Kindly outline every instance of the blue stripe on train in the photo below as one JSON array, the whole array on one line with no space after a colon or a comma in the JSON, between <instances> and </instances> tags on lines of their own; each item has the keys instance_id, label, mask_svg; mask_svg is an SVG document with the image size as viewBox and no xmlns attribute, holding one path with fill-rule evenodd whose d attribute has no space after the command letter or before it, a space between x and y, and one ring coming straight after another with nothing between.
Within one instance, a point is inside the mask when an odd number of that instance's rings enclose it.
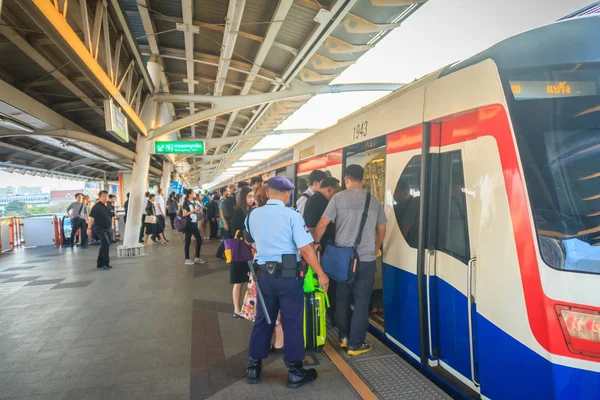
<instances>
[{"instance_id":1,"label":"blue stripe on train","mask_svg":"<svg viewBox=\"0 0 600 400\"><path fill-rule=\"evenodd\" d=\"M481 384L481 393L490 399L536 399L600 400L600 373L587 371L553 364L521 343L479 314L475 314L475 349L478 368L478 378ZM419 338L416 275L384 263L383 273L386 332L415 354L419 354ZM458 339L439 337L441 346L450 346L450 349L442 349L440 358L455 361L447 363L469 379L470 371L468 356L468 347L465 348L465 335L468 344L467 309L466 297L443 280L436 278L431 281L432 292L437 289L438 297L436 302L442 312L441 325L445 331L454 331ZM437 327L431 326L434 332Z\"/></svg>"}]
</instances>

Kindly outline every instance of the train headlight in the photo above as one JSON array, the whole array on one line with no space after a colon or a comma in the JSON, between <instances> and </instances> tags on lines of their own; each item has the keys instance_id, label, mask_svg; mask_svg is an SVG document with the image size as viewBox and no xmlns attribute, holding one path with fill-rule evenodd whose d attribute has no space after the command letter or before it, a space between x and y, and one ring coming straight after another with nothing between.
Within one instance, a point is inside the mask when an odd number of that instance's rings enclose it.
<instances>
[{"instance_id":1,"label":"train headlight","mask_svg":"<svg viewBox=\"0 0 600 400\"><path fill-rule=\"evenodd\" d=\"M600 311L578 308L562 306L556 306L561 327L569 350L574 353L595 357L600 357Z\"/></svg>"}]
</instances>

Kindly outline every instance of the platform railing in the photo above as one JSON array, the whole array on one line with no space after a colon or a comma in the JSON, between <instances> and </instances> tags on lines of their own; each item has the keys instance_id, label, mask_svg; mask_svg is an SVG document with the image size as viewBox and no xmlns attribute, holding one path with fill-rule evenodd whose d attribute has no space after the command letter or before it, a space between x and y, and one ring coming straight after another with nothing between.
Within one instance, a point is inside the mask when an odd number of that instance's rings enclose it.
<instances>
[{"instance_id":1,"label":"platform railing","mask_svg":"<svg viewBox=\"0 0 600 400\"><path fill-rule=\"evenodd\" d=\"M63 216L55 214L39 214L41 215L26 216L0 217L0 253L13 250L17 248L27 247L48 246L53 245L59 248L66 244L66 238L70 235L64 231ZM124 225L124 213L118 213L118 218L114 219L112 223L112 227L114 234L112 239L118 242L121 238Z\"/></svg>"},{"instance_id":2,"label":"platform railing","mask_svg":"<svg viewBox=\"0 0 600 400\"><path fill-rule=\"evenodd\" d=\"M0 219L0 252L5 252L24 247L31 247L55 245L57 247L61 247L63 243L63 237L62 226L60 217L55 214L42 214L40 215L4 217Z\"/></svg>"}]
</instances>

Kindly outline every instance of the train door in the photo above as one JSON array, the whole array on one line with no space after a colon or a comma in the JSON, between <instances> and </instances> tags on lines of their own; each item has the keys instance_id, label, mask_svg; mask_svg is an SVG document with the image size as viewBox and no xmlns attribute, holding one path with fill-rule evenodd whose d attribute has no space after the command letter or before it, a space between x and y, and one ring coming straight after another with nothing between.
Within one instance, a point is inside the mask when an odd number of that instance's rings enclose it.
<instances>
[{"instance_id":1,"label":"train door","mask_svg":"<svg viewBox=\"0 0 600 400\"><path fill-rule=\"evenodd\" d=\"M365 182L364 190L368 191L384 204L385 176L386 138L387 137L383 136L364 142L349 147L344 150L344 168L349 165L358 164L364 168L364 174ZM385 330L384 317L383 280L383 272L382 257L378 257L376 261L376 270L374 288L371 300L371 305L370 322L382 332Z\"/></svg>"},{"instance_id":2,"label":"train door","mask_svg":"<svg viewBox=\"0 0 600 400\"><path fill-rule=\"evenodd\" d=\"M470 115L431 125L429 154L430 178L426 221L424 266L426 277L429 330L429 357L441 367L469 386L475 389L477 362L473 344L475 331L474 324L472 272L478 229L474 191L476 183L476 159L475 142L469 140L469 134L476 138L477 120L475 113L475 119Z\"/></svg>"}]
</instances>

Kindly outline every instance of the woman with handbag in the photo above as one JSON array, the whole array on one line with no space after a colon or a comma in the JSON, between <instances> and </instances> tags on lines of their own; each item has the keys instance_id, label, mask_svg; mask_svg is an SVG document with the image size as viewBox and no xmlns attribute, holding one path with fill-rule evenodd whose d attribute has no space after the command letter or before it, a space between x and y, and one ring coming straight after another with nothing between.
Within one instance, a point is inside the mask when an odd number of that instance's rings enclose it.
<instances>
[{"instance_id":1,"label":"woman with handbag","mask_svg":"<svg viewBox=\"0 0 600 400\"><path fill-rule=\"evenodd\" d=\"M254 193L251 187L244 187L240 190L237 202L231 221L231 232L236 235L234 239L242 238L245 227L244 223L247 215L254 203ZM241 314L241 299L242 288L244 284L249 282L249 269L247 261L239 261L230 263L230 284L233 284L232 295L234 307L234 318L244 318Z\"/></svg>"},{"instance_id":2,"label":"woman with handbag","mask_svg":"<svg viewBox=\"0 0 600 400\"><path fill-rule=\"evenodd\" d=\"M145 236L145 244L149 244L149 238L155 243L157 243L156 237L160 238L163 245L167 243L163 235L161 227L157 220L156 213L156 207L155 203L156 197L153 193L149 197L148 202L145 209L146 213L145 222L146 227Z\"/></svg>"}]
</instances>

